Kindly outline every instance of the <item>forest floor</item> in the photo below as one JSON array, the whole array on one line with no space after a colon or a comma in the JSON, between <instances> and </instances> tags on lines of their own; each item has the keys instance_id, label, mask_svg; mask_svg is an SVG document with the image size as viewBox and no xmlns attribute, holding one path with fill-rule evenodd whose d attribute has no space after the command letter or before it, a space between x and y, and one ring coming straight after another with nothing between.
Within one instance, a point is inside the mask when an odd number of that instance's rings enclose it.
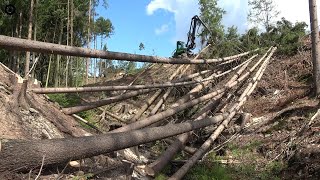
<instances>
[{"instance_id":1,"label":"forest floor","mask_svg":"<svg viewBox=\"0 0 320 180\"><path fill-rule=\"evenodd\" d=\"M214 177L220 179L320 179L320 109L319 101L312 95L312 68L310 51L306 51L292 57L274 57L257 88L243 108L241 112L250 114L251 117L243 129L236 129L230 128L219 137L212 149L187 175L185 179L205 179ZM48 139L75 136L86 136L95 134L95 131L79 123L72 117L62 113L60 105L52 101L49 97L28 92L27 97L32 104L27 107L16 107L14 101L17 88L14 84L17 77L0 65L0 122L0 139ZM112 172L117 175L123 174L125 178L131 168L117 157L107 154L79 161L65 170L65 164L58 169L51 167L44 170L41 179L94 179L99 176L104 177L111 176ZM148 97L153 96L151 93L103 108L125 120L130 119ZM165 82L172 71L176 70L176 65L156 65L138 78L135 84L148 84ZM108 131L114 125L120 126L124 123L103 115L101 111L93 110L86 114L92 123L104 131ZM141 154L149 158L157 156L167 145L163 140L141 146ZM162 179L169 175L190 156L185 153L180 153L168 168L155 178ZM136 74L97 83L95 85L127 85L135 79ZM35 168L33 171L14 174L10 173L4 174L2 179L35 178L40 170ZM81 96L80 100L95 100L115 94L109 93L102 94L94 93L88 93ZM176 88L167 102L168 105L186 92L189 88ZM188 146L196 147L204 141L206 137L191 141ZM28 86L35 86L32 82ZM128 167L123 169L114 167Z\"/></svg>"}]
</instances>

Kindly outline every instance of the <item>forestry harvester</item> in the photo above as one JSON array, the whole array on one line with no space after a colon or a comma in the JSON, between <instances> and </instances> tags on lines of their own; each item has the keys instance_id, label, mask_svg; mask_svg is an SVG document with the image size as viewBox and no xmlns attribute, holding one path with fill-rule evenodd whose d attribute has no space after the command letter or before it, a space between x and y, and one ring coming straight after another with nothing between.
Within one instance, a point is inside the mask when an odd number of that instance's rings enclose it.
<instances>
[{"instance_id":1,"label":"forestry harvester","mask_svg":"<svg viewBox=\"0 0 320 180\"><path fill-rule=\"evenodd\" d=\"M207 26L199 17L199 16L196 15L192 17L190 26L188 34L188 39L186 44L182 41L177 41L176 46L176 48L173 54L173 57L176 58L188 56L188 57L192 55L191 49L192 50L194 50L196 46L195 40L197 25L198 27L199 28L202 24L204 28L205 28L212 34L208 27Z\"/></svg>"}]
</instances>

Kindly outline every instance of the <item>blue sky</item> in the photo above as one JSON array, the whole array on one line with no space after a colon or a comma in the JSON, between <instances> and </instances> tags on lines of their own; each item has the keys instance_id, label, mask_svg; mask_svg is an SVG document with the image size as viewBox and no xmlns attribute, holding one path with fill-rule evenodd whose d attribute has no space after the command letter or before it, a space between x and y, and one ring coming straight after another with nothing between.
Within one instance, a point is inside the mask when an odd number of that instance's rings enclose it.
<instances>
[{"instance_id":1,"label":"blue sky","mask_svg":"<svg viewBox=\"0 0 320 180\"><path fill-rule=\"evenodd\" d=\"M152 55L170 57L175 48L175 44L177 40L181 40L186 41L191 19L193 15L199 14L198 5L198 0L108 0L109 5L108 9L104 9L101 5L97 8L97 13L102 16L111 20L115 28L115 34L110 37L107 41L108 50L113 51ZM250 26L247 21L248 4L247 0L219 0L218 4L227 12L223 20L223 24L227 27L235 25L242 34ZM297 0L293 2L292 0L274 0L276 3L280 12L279 18L284 17L293 22L302 21L309 22L308 1ZM139 45L141 41L145 46L145 50L139 51Z\"/></svg>"},{"instance_id":2,"label":"blue sky","mask_svg":"<svg viewBox=\"0 0 320 180\"><path fill-rule=\"evenodd\" d=\"M146 8L150 1L151 0L140 0L136 1L128 0L109 0L109 5L108 9L105 9L101 6L98 7L97 11L99 15L110 19L115 27L115 33L107 41L107 46L110 51L115 51L132 53L163 56L170 56L175 47L172 38L175 34L175 23L173 14L161 9L153 15L147 15ZM141 41L145 46L145 50L139 51L139 45ZM167 24L164 28L160 29L163 24Z\"/></svg>"}]
</instances>

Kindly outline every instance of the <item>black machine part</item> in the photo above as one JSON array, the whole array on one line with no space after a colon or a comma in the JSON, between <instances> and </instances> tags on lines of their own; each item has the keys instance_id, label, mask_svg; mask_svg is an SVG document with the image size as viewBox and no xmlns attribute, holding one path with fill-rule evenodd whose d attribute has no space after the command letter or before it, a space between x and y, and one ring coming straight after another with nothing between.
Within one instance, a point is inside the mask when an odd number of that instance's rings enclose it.
<instances>
[{"instance_id":1,"label":"black machine part","mask_svg":"<svg viewBox=\"0 0 320 180\"><path fill-rule=\"evenodd\" d=\"M189 52L194 49L195 49L196 45L195 40L196 36L195 38L197 26L201 27L199 26L202 24L210 33L211 34L212 34L208 27L206 25L199 17L199 16L196 15L192 17L190 27L188 34L188 40L186 44L187 52Z\"/></svg>"}]
</instances>

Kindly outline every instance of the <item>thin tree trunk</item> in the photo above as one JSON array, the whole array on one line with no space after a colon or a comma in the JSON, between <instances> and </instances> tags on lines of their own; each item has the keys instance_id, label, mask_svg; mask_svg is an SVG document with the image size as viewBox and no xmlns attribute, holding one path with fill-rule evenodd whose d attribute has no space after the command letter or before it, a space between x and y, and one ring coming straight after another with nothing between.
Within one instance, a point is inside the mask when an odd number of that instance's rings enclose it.
<instances>
[{"instance_id":1,"label":"thin tree trunk","mask_svg":"<svg viewBox=\"0 0 320 180\"><path fill-rule=\"evenodd\" d=\"M90 48L91 44L91 34L90 30L91 22L91 12L92 0L89 0L89 8L88 23L88 29L87 44L87 48L90 49L91 47ZM85 81L87 85L88 83L88 79L89 67L90 61L91 61L89 57L88 57L86 61L86 66L85 79L84 83Z\"/></svg>"},{"instance_id":2,"label":"thin tree trunk","mask_svg":"<svg viewBox=\"0 0 320 180\"><path fill-rule=\"evenodd\" d=\"M59 86L60 72L60 65L61 55L57 55L55 70L54 86L57 87ZM61 20L60 25L60 31L58 43L60 45L62 41L63 29L63 20Z\"/></svg>"},{"instance_id":3,"label":"thin tree trunk","mask_svg":"<svg viewBox=\"0 0 320 180\"><path fill-rule=\"evenodd\" d=\"M92 82L96 83L96 79L97 65L97 58L94 58L93 74L93 76L94 81ZM96 49L97 43L97 37L96 39L97 35L95 33L94 35L94 49Z\"/></svg>"},{"instance_id":4,"label":"thin tree trunk","mask_svg":"<svg viewBox=\"0 0 320 180\"><path fill-rule=\"evenodd\" d=\"M19 16L19 33L18 38L21 38L22 32L22 26L23 28L22 23L22 11L20 11ZM19 73L20 67L20 57L21 53L19 51L17 55L18 56L17 58L16 73Z\"/></svg>"},{"instance_id":5,"label":"thin tree trunk","mask_svg":"<svg viewBox=\"0 0 320 180\"><path fill-rule=\"evenodd\" d=\"M32 33L33 17L33 12L34 4L34 0L31 0L30 3L29 17L28 34L28 40L31 40L32 38ZM27 51L26 54L25 70L24 74L25 72L25 79L28 79L29 68L30 64L30 51Z\"/></svg>"},{"instance_id":6,"label":"thin tree trunk","mask_svg":"<svg viewBox=\"0 0 320 180\"><path fill-rule=\"evenodd\" d=\"M17 62L18 52L16 51L14 51L13 59L12 63L11 68L14 72L17 72ZM19 36L19 23L17 22L16 21L15 32L14 36L17 37Z\"/></svg>"},{"instance_id":7,"label":"thin tree trunk","mask_svg":"<svg viewBox=\"0 0 320 180\"><path fill-rule=\"evenodd\" d=\"M143 94L148 93L155 90L151 89L151 90L148 89L142 89L144 90L134 91L122 95L106 98L106 99L90 103L78 106L67 108L63 108L63 112L67 114L73 114L84 111L92 109L99 107L116 102L117 102L137 96Z\"/></svg>"},{"instance_id":8,"label":"thin tree trunk","mask_svg":"<svg viewBox=\"0 0 320 180\"><path fill-rule=\"evenodd\" d=\"M71 46L75 45L73 44L74 42L73 38L74 34L74 1L72 0L70 0L71 7L70 16L70 22L71 20L70 25L70 46ZM73 63L73 57L70 57L69 74L70 74L68 78L69 78L69 82L72 87L73 75L72 69Z\"/></svg>"},{"instance_id":9,"label":"thin tree trunk","mask_svg":"<svg viewBox=\"0 0 320 180\"><path fill-rule=\"evenodd\" d=\"M310 21L311 27L312 47L312 51L313 69L313 77L315 89L316 96L319 97L320 97L320 51L320 45L318 21L317 11L317 7L316 0L309 0Z\"/></svg>"},{"instance_id":10,"label":"thin tree trunk","mask_svg":"<svg viewBox=\"0 0 320 180\"><path fill-rule=\"evenodd\" d=\"M33 17L35 17L33 21L34 21L34 29L33 34L34 32L33 38L35 42L37 39L37 13L36 13L38 1L36 0L35 2L34 9L33 11L35 12L35 16ZM35 67L31 70L31 78L34 79L35 79ZM33 63L35 63L36 55L35 51L34 53L33 51L32 56ZM36 64L34 64L35 65L36 67Z\"/></svg>"},{"instance_id":11,"label":"thin tree trunk","mask_svg":"<svg viewBox=\"0 0 320 180\"><path fill-rule=\"evenodd\" d=\"M219 76L219 77L222 75L218 74L214 74L208 78L196 81L180 82L167 82L162 84L142 85L121 86L108 86L88 87L84 87L64 88L37 88L29 89L35 93L41 94L62 93L70 93L89 92L93 92L112 91L129 90L150 89L158 88L175 87L192 85L200 83L204 83L209 82L213 80Z\"/></svg>"},{"instance_id":12,"label":"thin tree trunk","mask_svg":"<svg viewBox=\"0 0 320 180\"><path fill-rule=\"evenodd\" d=\"M52 60L53 55L51 54L49 58L49 63L47 72L46 81L45 87L47 88L48 86L50 76L50 72L51 68ZM56 21L54 29L53 39L52 42L55 42L56 31L57 27L57 21Z\"/></svg>"},{"instance_id":13,"label":"thin tree trunk","mask_svg":"<svg viewBox=\"0 0 320 180\"><path fill-rule=\"evenodd\" d=\"M70 0L68 0L67 3L67 46L69 46L69 36L70 30L69 32L70 24L70 15L69 17L70 11ZM67 56L67 60L65 70L65 87L68 87L68 81L69 73L68 75L69 71L68 73L69 68L69 64L70 56Z\"/></svg>"},{"instance_id":14,"label":"thin tree trunk","mask_svg":"<svg viewBox=\"0 0 320 180\"><path fill-rule=\"evenodd\" d=\"M13 50L26 51L26 50L36 52L52 54L57 54L73 56L86 57L99 58L119 60L123 60L141 62L159 63L174 64L199 64L216 63L223 62L245 56L253 52L258 50L258 49L235 55L227 57L215 59L199 59L195 60L187 59L167 58L154 56L140 55L135 54L114 52L110 51L96 50L77 47L72 47L63 45L59 45L51 43L41 42L37 41L33 41L0 35L0 47Z\"/></svg>"},{"instance_id":15,"label":"thin tree trunk","mask_svg":"<svg viewBox=\"0 0 320 180\"><path fill-rule=\"evenodd\" d=\"M52 61L52 55L53 57L52 53L49 58L49 63L47 73L46 82L45 86L47 89L48 85L50 74L51 65Z\"/></svg>"},{"instance_id":16,"label":"thin tree trunk","mask_svg":"<svg viewBox=\"0 0 320 180\"><path fill-rule=\"evenodd\" d=\"M101 78L102 68L102 60L100 57L99 62L99 75ZM103 35L101 35L100 38L101 42L100 45L100 49L103 50Z\"/></svg>"}]
</instances>

